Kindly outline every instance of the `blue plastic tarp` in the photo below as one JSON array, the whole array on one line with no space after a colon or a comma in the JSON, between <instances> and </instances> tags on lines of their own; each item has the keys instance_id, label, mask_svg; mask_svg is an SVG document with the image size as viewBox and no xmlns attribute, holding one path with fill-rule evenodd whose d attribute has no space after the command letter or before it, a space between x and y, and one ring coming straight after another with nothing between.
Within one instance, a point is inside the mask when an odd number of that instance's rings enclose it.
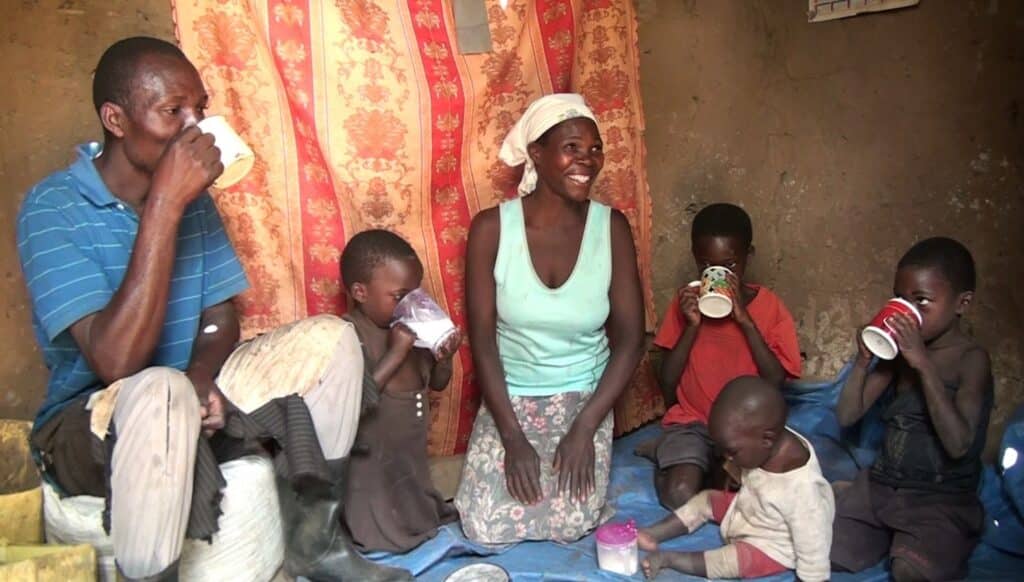
<instances>
[{"instance_id":1,"label":"blue plastic tarp","mask_svg":"<svg viewBox=\"0 0 1024 582\"><path fill-rule=\"evenodd\" d=\"M496 547L475 544L466 539L457 523L443 527L436 537L404 555L374 553L371 557L380 562L409 569L422 581L439 582L459 567L478 562L495 563L506 569L516 581L573 581L642 580L642 573L627 577L600 570L597 565L595 541L592 534L572 544L558 544L551 542L530 542ZM825 474L830 480L851 479L860 468L869 466L881 439L881 425L874 410L856 430L840 430L832 411L842 383L850 372L848 365L833 382L795 384L787 389L787 399L791 404L790 425L808 437L814 445ZM616 513L613 519L617 521L633 519L639 524L653 523L668 514L657 501L653 485L654 464L631 453L637 445L658 435L660 426L652 424L614 442L608 498ZM970 580L1007 580L1024 578L1024 560L983 543L970 560ZM718 528L711 523L690 535L662 544L668 550L704 550L722 545ZM887 580L889 576L883 563L857 574L836 573L832 578L838 582ZM664 569L658 580L694 580L698 579ZM772 582L793 580L794 576L790 573L759 579Z\"/></svg>"}]
</instances>

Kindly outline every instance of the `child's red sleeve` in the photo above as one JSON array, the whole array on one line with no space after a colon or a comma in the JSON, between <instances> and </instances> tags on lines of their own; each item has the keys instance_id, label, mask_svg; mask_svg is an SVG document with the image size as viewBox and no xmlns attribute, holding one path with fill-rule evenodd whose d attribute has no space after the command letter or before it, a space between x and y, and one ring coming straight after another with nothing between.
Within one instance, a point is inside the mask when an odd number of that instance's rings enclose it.
<instances>
[{"instance_id":1,"label":"child's red sleeve","mask_svg":"<svg viewBox=\"0 0 1024 582\"><path fill-rule=\"evenodd\" d=\"M673 349L684 331L686 323L679 306L678 296L673 296L667 309L653 341L654 345L669 350Z\"/></svg>"},{"instance_id":2,"label":"child's red sleeve","mask_svg":"<svg viewBox=\"0 0 1024 582\"><path fill-rule=\"evenodd\" d=\"M766 339L769 347L776 356L784 369L788 379L796 379L801 377L801 358L794 319L780 299L776 319L769 335Z\"/></svg>"}]
</instances>

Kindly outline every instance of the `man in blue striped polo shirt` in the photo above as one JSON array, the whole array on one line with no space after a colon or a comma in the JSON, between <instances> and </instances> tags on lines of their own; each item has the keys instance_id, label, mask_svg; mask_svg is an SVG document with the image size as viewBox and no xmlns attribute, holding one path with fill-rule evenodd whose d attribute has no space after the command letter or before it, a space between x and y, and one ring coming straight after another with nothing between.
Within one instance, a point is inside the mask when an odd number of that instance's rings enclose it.
<instances>
[{"instance_id":1,"label":"man in blue striped polo shirt","mask_svg":"<svg viewBox=\"0 0 1024 582\"><path fill-rule=\"evenodd\" d=\"M356 431L362 391L363 358L352 325L337 318L320 316L285 326L238 347L239 324L231 299L249 286L207 188L223 170L213 136L197 129L209 100L197 71L175 45L141 36L114 43L101 57L95 73L92 97L104 130L104 143L80 145L76 162L39 183L25 198L17 222L18 250L32 302L34 329L50 373L45 399L36 418L31 444L47 479L66 494L104 496L109 489L110 533L118 568L128 579L174 579L186 529L208 536L216 531L218 475L206 475L194 469L203 451L223 461L221 444L236 436L288 435L289 462L310 457L309 467L291 466L293 481L280 481L289 573L317 580L407 580L406 572L379 567L362 559L339 530L336 488ZM323 477L300 490L294 472ZM208 508L192 495L208 490ZM239 418L234 436L221 430Z\"/></svg>"}]
</instances>

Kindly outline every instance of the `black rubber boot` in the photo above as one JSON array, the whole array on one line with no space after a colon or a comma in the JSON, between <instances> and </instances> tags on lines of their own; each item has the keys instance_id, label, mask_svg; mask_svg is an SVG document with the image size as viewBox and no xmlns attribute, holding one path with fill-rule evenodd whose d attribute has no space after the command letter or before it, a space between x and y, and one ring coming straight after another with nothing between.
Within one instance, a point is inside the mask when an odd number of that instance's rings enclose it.
<instances>
[{"instance_id":1,"label":"black rubber boot","mask_svg":"<svg viewBox=\"0 0 1024 582\"><path fill-rule=\"evenodd\" d=\"M115 563L117 570L117 582L178 582L179 578L178 573L179 560L176 561L157 574L140 578L131 578L124 575L119 565Z\"/></svg>"},{"instance_id":2,"label":"black rubber boot","mask_svg":"<svg viewBox=\"0 0 1024 582\"><path fill-rule=\"evenodd\" d=\"M307 483L294 488L289 482L278 478L277 486L285 538L285 572L294 577L304 577L315 582L410 582L414 579L408 571L376 564L366 559L354 548L348 535L340 523L341 491L347 458L328 462L332 483L328 484Z\"/></svg>"}]
</instances>

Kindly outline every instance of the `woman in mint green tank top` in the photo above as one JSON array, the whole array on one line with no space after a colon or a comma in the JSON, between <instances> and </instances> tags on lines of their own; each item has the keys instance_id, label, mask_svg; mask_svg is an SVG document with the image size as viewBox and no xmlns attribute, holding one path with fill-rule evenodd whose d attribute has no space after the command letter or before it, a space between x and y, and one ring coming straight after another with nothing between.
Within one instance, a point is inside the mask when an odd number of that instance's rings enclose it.
<instances>
[{"instance_id":1,"label":"woman in mint green tank top","mask_svg":"<svg viewBox=\"0 0 1024 582\"><path fill-rule=\"evenodd\" d=\"M534 101L513 128L501 147L500 158L511 166L525 166L518 198L480 212L473 220L468 243L466 271L469 334L476 376L484 401L476 418L456 499L466 537L482 543L505 543L526 540L573 541L588 533L610 513L604 505L611 459L612 406L629 382L643 351L643 307L635 250L629 225L623 214L588 198L605 159L595 117L578 94L555 94Z\"/></svg>"}]
</instances>

